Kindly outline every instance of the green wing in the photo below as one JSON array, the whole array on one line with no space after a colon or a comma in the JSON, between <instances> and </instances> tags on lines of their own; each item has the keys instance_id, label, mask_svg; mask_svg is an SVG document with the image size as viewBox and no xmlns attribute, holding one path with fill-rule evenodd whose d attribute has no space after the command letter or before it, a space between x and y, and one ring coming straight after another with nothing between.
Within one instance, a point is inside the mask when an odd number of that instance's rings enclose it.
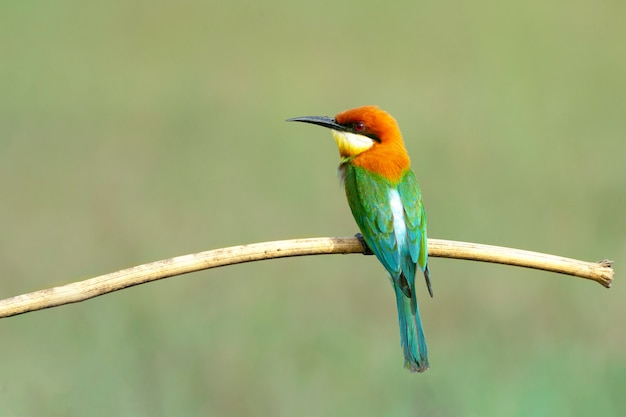
<instances>
[{"instance_id":1,"label":"green wing","mask_svg":"<svg viewBox=\"0 0 626 417\"><path fill-rule=\"evenodd\" d=\"M428 260L427 225L425 209L422 202L420 189L414 174L410 169L397 186L403 204L405 215L405 221L407 225L407 233L409 241L409 248L411 259L419 268L424 274L429 293L432 297L432 289L429 277Z\"/></svg>"},{"instance_id":2,"label":"green wing","mask_svg":"<svg viewBox=\"0 0 626 417\"><path fill-rule=\"evenodd\" d=\"M425 234L425 218L420 196L419 188L412 172L408 171L398 184L393 184L385 178L362 168L354 166L348 162L343 165L344 182L347 198L354 217L363 235L365 241L392 276L399 286L403 286L399 280L402 272L411 282L414 276L416 263L423 272L426 267L427 252ZM407 237L396 237L393 226L393 217L390 200L389 192L391 188L396 188L401 198L404 208L407 231ZM397 246L403 241L407 243L401 247Z\"/></svg>"}]
</instances>

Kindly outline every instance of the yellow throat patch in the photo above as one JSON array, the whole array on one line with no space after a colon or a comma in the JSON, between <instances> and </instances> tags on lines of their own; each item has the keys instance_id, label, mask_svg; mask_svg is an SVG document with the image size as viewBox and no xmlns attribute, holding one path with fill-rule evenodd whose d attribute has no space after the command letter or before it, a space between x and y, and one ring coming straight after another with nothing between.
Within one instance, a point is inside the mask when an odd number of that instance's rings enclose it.
<instances>
[{"instance_id":1,"label":"yellow throat patch","mask_svg":"<svg viewBox=\"0 0 626 417\"><path fill-rule=\"evenodd\" d=\"M341 157L350 157L355 156L369 149L374 145L374 141L368 137L361 135L348 132L344 132L331 129L331 132L340 152Z\"/></svg>"}]
</instances>

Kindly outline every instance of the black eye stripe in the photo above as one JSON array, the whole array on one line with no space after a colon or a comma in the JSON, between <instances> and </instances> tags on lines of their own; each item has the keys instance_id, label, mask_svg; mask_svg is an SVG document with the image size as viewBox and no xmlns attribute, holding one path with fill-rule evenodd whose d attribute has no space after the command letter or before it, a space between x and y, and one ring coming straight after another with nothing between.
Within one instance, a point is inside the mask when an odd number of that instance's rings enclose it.
<instances>
[{"instance_id":1,"label":"black eye stripe","mask_svg":"<svg viewBox=\"0 0 626 417\"><path fill-rule=\"evenodd\" d=\"M376 134L369 132L364 123L362 122L354 122L340 125L347 131L356 134L365 136L369 138L378 143L382 142L380 138ZM357 124L361 124L359 128L357 128Z\"/></svg>"},{"instance_id":2,"label":"black eye stripe","mask_svg":"<svg viewBox=\"0 0 626 417\"><path fill-rule=\"evenodd\" d=\"M381 143L381 140L377 135L373 134L365 134L365 136L366 136L378 143Z\"/></svg>"}]
</instances>

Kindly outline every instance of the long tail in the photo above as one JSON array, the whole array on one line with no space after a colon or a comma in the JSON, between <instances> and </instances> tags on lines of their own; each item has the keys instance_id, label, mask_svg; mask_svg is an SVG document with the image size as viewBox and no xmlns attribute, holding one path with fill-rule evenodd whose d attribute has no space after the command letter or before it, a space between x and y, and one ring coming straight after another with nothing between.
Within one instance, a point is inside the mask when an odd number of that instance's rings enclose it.
<instances>
[{"instance_id":1,"label":"long tail","mask_svg":"<svg viewBox=\"0 0 626 417\"><path fill-rule=\"evenodd\" d=\"M413 372L425 372L429 367L426 342L418 307L414 287L411 292L412 296L408 298L398 285L394 285L397 302L401 341L405 359L405 367Z\"/></svg>"}]
</instances>

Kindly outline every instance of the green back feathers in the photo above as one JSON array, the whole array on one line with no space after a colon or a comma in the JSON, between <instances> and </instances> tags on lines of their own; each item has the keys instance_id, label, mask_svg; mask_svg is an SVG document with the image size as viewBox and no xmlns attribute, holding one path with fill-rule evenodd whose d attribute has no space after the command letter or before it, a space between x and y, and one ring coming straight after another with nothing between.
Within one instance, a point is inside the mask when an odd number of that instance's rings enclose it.
<instances>
[{"instance_id":1,"label":"green back feathers","mask_svg":"<svg viewBox=\"0 0 626 417\"><path fill-rule=\"evenodd\" d=\"M416 263L421 271L425 271L427 264L426 220L419 187L412 171L408 168L398 182L394 184L381 175L374 173L345 161L341 166L346 194L353 215L361 231L366 242L386 268L395 277L404 271L409 279L413 279ZM395 188L398 192L402 201L407 232L407 247L398 250L398 237L395 236L389 192L391 188ZM409 259L402 259L403 255Z\"/></svg>"}]
</instances>

